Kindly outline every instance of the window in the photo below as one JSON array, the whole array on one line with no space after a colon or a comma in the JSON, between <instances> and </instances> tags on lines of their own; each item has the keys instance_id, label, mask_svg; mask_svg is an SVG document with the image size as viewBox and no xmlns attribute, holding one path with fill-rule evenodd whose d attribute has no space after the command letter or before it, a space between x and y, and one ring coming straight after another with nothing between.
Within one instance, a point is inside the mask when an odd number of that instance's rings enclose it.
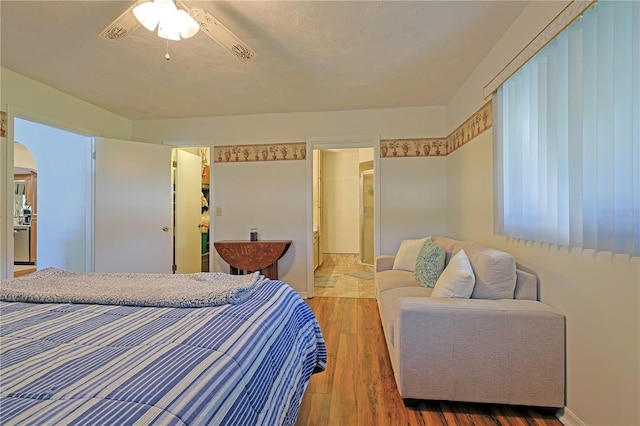
<instances>
[{"instance_id":1,"label":"window","mask_svg":"<svg viewBox=\"0 0 640 426\"><path fill-rule=\"evenodd\" d=\"M494 229L497 234L534 241L640 256L640 1L599 1L569 26L502 85L494 95L495 214Z\"/></svg>"}]
</instances>

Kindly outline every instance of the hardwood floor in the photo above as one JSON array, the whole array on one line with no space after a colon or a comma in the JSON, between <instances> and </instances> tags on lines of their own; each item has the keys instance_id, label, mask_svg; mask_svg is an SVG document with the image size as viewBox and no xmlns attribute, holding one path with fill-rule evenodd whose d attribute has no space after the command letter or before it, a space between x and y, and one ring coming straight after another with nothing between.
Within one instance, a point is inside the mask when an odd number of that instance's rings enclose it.
<instances>
[{"instance_id":1,"label":"hardwood floor","mask_svg":"<svg viewBox=\"0 0 640 426\"><path fill-rule=\"evenodd\" d=\"M363 298L313 297L307 301L318 319L328 348L328 365L326 371L312 376L301 405L296 425L364 426L427 425L516 425L561 426L560 421L550 412L534 408L484 404L473 404L438 401L417 401L416 406L406 407L397 391L380 321L376 299Z\"/></svg>"}]
</instances>

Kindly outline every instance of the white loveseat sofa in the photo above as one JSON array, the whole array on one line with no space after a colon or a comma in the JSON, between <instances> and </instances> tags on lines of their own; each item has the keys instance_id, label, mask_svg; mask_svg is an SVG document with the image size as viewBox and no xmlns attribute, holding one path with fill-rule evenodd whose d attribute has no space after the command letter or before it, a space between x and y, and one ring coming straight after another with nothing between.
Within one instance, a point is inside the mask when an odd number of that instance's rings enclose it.
<instances>
[{"instance_id":1,"label":"white loveseat sofa","mask_svg":"<svg viewBox=\"0 0 640 426\"><path fill-rule=\"evenodd\" d=\"M411 272L392 269L395 256L378 256L375 261L375 278L376 293L385 337L398 389L404 400L419 399L460 401L550 407L563 407L565 402L565 317L556 310L538 301L537 278L532 274L516 269L514 258L505 252L485 247L475 243L434 236L432 240L444 248L446 255L445 266L459 250L464 249L475 275L475 285L471 299L431 298L432 289L421 286Z\"/></svg>"}]
</instances>

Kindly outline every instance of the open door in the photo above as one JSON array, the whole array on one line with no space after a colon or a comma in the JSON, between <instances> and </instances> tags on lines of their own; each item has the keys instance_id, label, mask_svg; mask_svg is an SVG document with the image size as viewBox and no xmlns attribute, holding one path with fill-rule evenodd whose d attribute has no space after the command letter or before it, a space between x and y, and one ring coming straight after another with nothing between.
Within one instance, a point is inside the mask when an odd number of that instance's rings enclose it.
<instances>
[{"instance_id":1,"label":"open door","mask_svg":"<svg viewBox=\"0 0 640 426\"><path fill-rule=\"evenodd\" d=\"M94 256L94 271L99 272L130 272L171 273L173 261L171 186L171 147L159 145L111 139L95 138L95 145Z\"/></svg>"},{"instance_id":2,"label":"open door","mask_svg":"<svg viewBox=\"0 0 640 426\"><path fill-rule=\"evenodd\" d=\"M202 206L201 202L202 194L201 170L202 164L200 154L191 153L183 149L176 149L175 192L175 244L177 273L193 273L200 272L202 267L201 246L201 231L199 226L201 219Z\"/></svg>"}]
</instances>

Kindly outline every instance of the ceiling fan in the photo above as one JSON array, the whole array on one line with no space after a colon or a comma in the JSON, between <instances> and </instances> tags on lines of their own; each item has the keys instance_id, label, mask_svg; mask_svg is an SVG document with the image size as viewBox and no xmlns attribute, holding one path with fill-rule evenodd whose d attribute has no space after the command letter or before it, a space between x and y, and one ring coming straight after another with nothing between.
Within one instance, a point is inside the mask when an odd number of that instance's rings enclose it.
<instances>
[{"instance_id":1,"label":"ceiling fan","mask_svg":"<svg viewBox=\"0 0 640 426\"><path fill-rule=\"evenodd\" d=\"M181 0L177 0L177 5L171 0L138 0L110 24L98 35L102 38L111 41L122 41L142 25L152 31L158 26L158 36L165 39L179 40L180 36L167 31L167 25L163 25L162 18L155 17L149 21L141 23L141 10L148 9L155 7L169 9L176 12L176 19L198 26L185 31L178 32L184 39L193 36L200 29L211 38L241 61L250 61L255 58L256 53L227 28L206 11L199 7L187 8ZM183 9L176 9L178 5Z\"/></svg>"}]
</instances>

